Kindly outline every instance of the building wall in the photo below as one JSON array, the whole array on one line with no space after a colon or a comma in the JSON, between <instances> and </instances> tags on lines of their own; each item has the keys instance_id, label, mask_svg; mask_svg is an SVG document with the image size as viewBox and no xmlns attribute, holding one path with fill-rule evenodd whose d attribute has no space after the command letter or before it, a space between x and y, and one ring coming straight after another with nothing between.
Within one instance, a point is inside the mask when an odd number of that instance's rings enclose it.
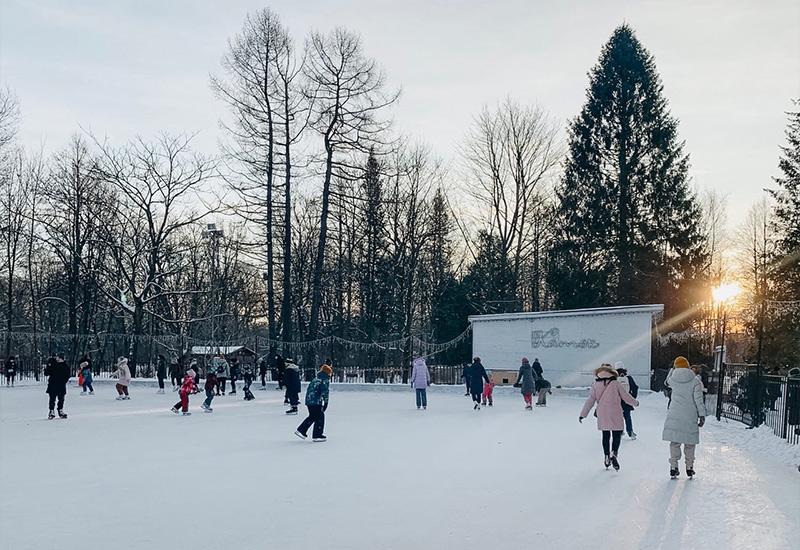
<instances>
[{"instance_id":1,"label":"building wall","mask_svg":"<svg viewBox=\"0 0 800 550\"><path fill-rule=\"evenodd\" d=\"M517 370L522 357L528 357L531 363L538 358L544 370L544 377L555 386L589 386L593 380L593 370L604 362L624 361L625 366L641 388L649 390L651 362L651 312L623 313L611 313L592 315L571 315L565 311L564 315L505 319L500 320L473 318L473 355L481 357L483 365L489 370Z\"/></svg>"}]
</instances>

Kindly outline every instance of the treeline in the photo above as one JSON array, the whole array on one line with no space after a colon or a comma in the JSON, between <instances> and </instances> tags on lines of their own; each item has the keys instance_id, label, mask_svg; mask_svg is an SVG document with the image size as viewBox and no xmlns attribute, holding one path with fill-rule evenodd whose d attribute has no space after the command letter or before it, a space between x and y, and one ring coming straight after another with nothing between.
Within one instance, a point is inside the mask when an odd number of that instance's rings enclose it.
<instances>
[{"instance_id":1,"label":"treeline","mask_svg":"<svg viewBox=\"0 0 800 550\"><path fill-rule=\"evenodd\" d=\"M331 335L359 342L381 342L415 338L443 343L465 331L469 314L663 302L675 331L709 316L708 289L726 276L719 236L724 233L724 202L716 194L698 198L690 187L690 164L652 58L628 26L617 27L590 73L585 106L569 124L567 143L560 141L560 126L543 110L512 99L478 113L460 149L460 163L448 171L430 148L399 135L392 128L391 110L400 95L353 31L310 32L301 45L269 8L249 14L240 32L232 37L211 87L227 108L220 151L210 157L193 152L190 137L165 135L118 145L81 133L50 158L21 149L14 140L21 109L12 93L4 91L0 105L2 252L2 313L5 332L58 332L77 334L181 335L219 345L257 333L275 342L308 341ZM794 112L781 165L785 177L777 181L768 214L770 250L757 255L757 296L797 300L798 122ZM468 346L441 355L442 362L462 359ZM139 339L132 338L130 353L135 362Z\"/></svg>"}]
</instances>

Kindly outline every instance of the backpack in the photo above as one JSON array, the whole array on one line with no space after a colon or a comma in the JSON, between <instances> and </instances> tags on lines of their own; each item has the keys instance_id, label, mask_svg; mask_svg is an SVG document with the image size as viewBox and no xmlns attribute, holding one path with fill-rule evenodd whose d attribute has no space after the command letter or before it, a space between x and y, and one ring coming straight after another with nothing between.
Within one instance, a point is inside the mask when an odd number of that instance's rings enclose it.
<instances>
[{"instance_id":1,"label":"backpack","mask_svg":"<svg viewBox=\"0 0 800 550\"><path fill-rule=\"evenodd\" d=\"M629 392L632 397L637 398L638 396L638 390L639 388L632 377L628 376L629 388Z\"/></svg>"}]
</instances>

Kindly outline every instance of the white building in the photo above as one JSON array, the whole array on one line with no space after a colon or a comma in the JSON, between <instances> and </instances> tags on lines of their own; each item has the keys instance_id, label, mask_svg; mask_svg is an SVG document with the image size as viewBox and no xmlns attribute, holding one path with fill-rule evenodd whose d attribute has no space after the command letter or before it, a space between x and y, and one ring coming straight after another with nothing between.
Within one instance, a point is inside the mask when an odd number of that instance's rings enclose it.
<instances>
[{"instance_id":1,"label":"white building","mask_svg":"<svg viewBox=\"0 0 800 550\"><path fill-rule=\"evenodd\" d=\"M528 357L531 363L538 358L544 370L544 377L555 386L589 386L593 380L593 370L603 362L614 363L621 360L641 388L649 390L650 382L653 317L663 312L663 304L537 312L469 316L473 329L473 356L479 356L487 369L517 369L523 357Z\"/></svg>"}]
</instances>

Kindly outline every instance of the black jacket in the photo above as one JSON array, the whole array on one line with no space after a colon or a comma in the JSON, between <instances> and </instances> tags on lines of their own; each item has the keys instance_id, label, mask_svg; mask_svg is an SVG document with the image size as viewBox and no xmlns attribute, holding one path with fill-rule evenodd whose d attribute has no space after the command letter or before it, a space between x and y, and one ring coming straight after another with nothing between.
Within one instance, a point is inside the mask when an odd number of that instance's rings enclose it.
<instances>
[{"instance_id":1,"label":"black jacket","mask_svg":"<svg viewBox=\"0 0 800 550\"><path fill-rule=\"evenodd\" d=\"M157 361L157 376L160 378L166 378L166 361L164 357L159 357Z\"/></svg>"},{"instance_id":2,"label":"black jacket","mask_svg":"<svg viewBox=\"0 0 800 550\"><path fill-rule=\"evenodd\" d=\"M301 381L299 368L295 367L284 369L284 375L283 382L286 388L287 393L299 394L301 390Z\"/></svg>"},{"instance_id":3,"label":"black jacket","mask_svg":"<svg viewBox=\"0 0 800 550\"><path fill-rule=\"evenodd\" d=\"M230 363L230 375L231 379L238 379L240 374L240 366L238 361L233 361L233 359Z\"/></svg>"},{"instance_id":4,"label":"black jacket","mask_svg":"<svg viewBox=\"0 0 800 550\"><path fill-rule=\"evenodd\" d=\"M470 391L473 394L483 393L483 382L489 383L489 379L485 369L480 362L474 362L467 370L467 375Z\"/></svg>"},{"instance_id":5,"label":"black jacket","mask_svg":"<svg viewBox=\"0 0 800 550\"><path fill-rule=\"evenodd\" d=\"M543 370L541 365L538 360L535 360L532 365L533 370L537 378L542 378L543 376Z\"/></svg>"},{"instance_id":6,"label":"black jacket","mask_svg":"<svg viewBox=\"0 0 800 550\"><path fill-rule=\"evenodd\" d=\"M51 365L48 365L45 370L45 375L49 377L46 393L53 395L66 395L66 386L70 377L70 370L69 365L65 362L56 362Z\"/></svg>"}]
</instances>

